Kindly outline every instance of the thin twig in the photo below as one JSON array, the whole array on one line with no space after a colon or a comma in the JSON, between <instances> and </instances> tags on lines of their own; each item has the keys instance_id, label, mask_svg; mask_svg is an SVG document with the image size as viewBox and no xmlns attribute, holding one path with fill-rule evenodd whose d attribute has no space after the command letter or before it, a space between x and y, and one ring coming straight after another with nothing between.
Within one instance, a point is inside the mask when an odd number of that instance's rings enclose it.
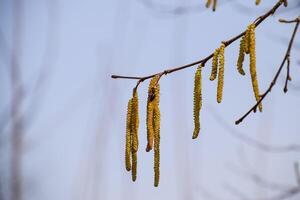
<instances>
[{"instance_id":1,"label":"thin twig","mask_svg":"<svg viewBox=\"0 0 300 200\"><path fill-rule=\"evenodd\" d=\"M295 36L297 32L300 20L299 16L298 18L294 19L297 20L296 24L294 29L290 40L288 46L286 53L281 64L272 81L269 87L261 96L260 100L249 110L239 119L234 123L237 124L238 124L242 122L252 111L256 110L257 107L263 100L267 95L269 93L270 93L274 85L275 85L278 78L282 70L285 63L285 62L289 60L291 50L294 40ZM288 76L287 79L289 78Z\"/></svg>"},{"instance_id":2,"label":"thin twig","mask_svg":"<svg viewBox=\"0 0 300 200\"><path fill-rule=\"evenodd\" d=\"M136 88L137 88L139 84L145 80L149 79L159 74L160 76L165 75L191 67L200 64L201 62L204 67L205 65L205 63L210 60L213 56L213 53L210 54L210 55L200 60L181 66L168 69L164 70L164 71L147 76L142 77L132 76L112 75L111 74L111 78L116 79L138 79L137 85ZM254 21L256 27L260 25L264 20L270 16L275 13L275 11L283 4L283 0L279 0L269 11L264 14L260 16L256 19ZM228 46L240 38L245 34L245 31L238 35L226 41L223 41L226 47Z\"/></svg>"}]
</instances>

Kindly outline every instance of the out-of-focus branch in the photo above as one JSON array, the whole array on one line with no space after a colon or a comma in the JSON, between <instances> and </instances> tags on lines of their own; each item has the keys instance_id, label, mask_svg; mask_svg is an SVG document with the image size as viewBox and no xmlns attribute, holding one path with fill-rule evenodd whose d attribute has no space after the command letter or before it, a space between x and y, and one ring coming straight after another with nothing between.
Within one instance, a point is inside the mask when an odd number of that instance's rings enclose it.
<instances>
[{"instance_id":1,"label":"out-of-focus branch","mask_svg":"<svg viewBox=\"0 0 300 200\"><path fill-rule=\"evenodd\" d=\"M208 107L208 108L210 112L209 112L221 126L225 129L228 134L246 144L262 151L270 153L282 153L295 152L299 152L300 150L300 144L292 144L284 146L285 145L273 145L264 143L247 136L246 134L239 131L235 128L226 122L212 107Z\"/></svg>"},{"instance_id":2,"label":"out-of-focus branch","mask_svg":"<svg viewBox=\"0 0 300 200\"><path fill-rule=\"evenodd\" d=\"M256 198L256 200L282 200L291 198L296 196L300 194L300 185L298 182L296 186L290 186L289 188L283 187L282 187L278 184L270 182L267 181L258 175L252 176L253 174L250 175L250 176L253 182L259 187L265 187L274 191L280 192L278 194L267 198ZM229 187L226 183L225 187L229 192L238 197L241 199L250 200L252 200L252 198L247 196L236 187L229 185ZM298 180L299 173L298 164L295 164L295 175Z\"/></svg>"},{"instance_id":3,"label":"out-of-focus branch","mask_svg":"<svg viewBox=\"0 0 300 200\"><path fill-rule=\"evenodd\" d=\"M285 83L284 92L287 92L287 84L288 80L290 80L289 70L290 56L291 50L294 40L295 36L297 32L300 20L300 17L299 17L294 20L291 21L296 24L293 31L291 38L289 42L287 50L285 54L282 62L271 83L269 87L261 96L260 100L253 106L240 118L234 123L237 124L238 124L242 122L252 111L256 111L257 106L263 101L266 96L270 93L278 78L283 68L285 63L287 62L287 74ZM284 19L285 23L289 21L285 20ZM290 20L289 23L292 23Z\"/></svg>"},{"instance_id":4,"label":"out-of-focus branch","mask_svg":"<svg viewBox=\"0 0 300 200\"><path fill-rule=\"evenodd\" d=\"M295 162L294 165L295 174L297 183L299 186L300 188L300 178L299 163L297 162Z\"/></svg>"},{"instance_id":5,"label":"out-of-focus branch","mask_svg":"<svg viewBox=\"0 0 300 200\"><path fill-rule=\"evenodd\" d=\"M22 196L22 180L21 167L23 136L23 121L16 118L21 109L21 101L23 97L23 89L21 81L20 68L17 61L21 51L22 31L22 20L23 2L18 0L14 0L13 3L13 13L14 19L13 30L13 34L12 41L13 39L12 49L10 78L11 82L12 89L11 106L11 119L12 123L11 132L11 171L10 184L11 200L20 200Z\"/></svg>"},{"instance_id":6,"label":"out-of-focus branch","mask_svg":"<svg viewBox=\"0 0 300 200\"><path fill-rule=\"evenodd\" d=\"M198 13L202 11L206 11L207 9L204 4L202 5L200 5L198 1L196 5L189 5L185 6L179 5L176 6L164 5L160 3L156 2L152 0L137 0L138 3L142 4L142 5L153 13L159 15L163 17L173 16L177 16L195 13ZM219 7L235 0L228 0L226 1L221 1L218 6Z\"/></svg>"}]
</instances>

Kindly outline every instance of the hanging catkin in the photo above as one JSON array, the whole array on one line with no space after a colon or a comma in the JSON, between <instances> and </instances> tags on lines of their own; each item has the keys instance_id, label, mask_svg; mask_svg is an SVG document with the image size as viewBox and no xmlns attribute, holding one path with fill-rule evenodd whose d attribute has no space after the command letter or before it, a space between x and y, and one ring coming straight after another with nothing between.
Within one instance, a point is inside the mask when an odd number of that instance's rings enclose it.
<instances>
[{"instance_id":1,"label":"hanging catkin","mask_svg":"<svg viewBox=\"0 0 300 200\"><path fill-rule=\"evenodd\" d=\"M250 54L250 70L252 85L255 98L257 102L260 100L260 97L258 83L256 69L256 52L255 35L255 24L251 24L249 27L249 34L250 44L249 48ZM258 106L258 107L261 113L262 110L262 105L261 102Z\"/></svg>"},{"instance_id":2,"label":"hanging catkin","mask_svg":"<svg viewBox=\"0 0 300 200\"><path fill-rule=\"evenodd\" d=\"M222 99L223 92L224 78L224 67L225 59L224 57L225 45L223 42L220 47L219 57L219 61L218 76L217 94L217 102L220 103L221 103Z\"/></svg>"},{"instance_id":3,"label":"hanging catkin","mask_svg":"<svg viewBox=\"0 0 300 200\"><path fill-rule=\"evenodd\" d=\"M250 47L250 26L248 26L245 34L243 37L244 39L244 52L247 54L249 54L250 50L249 45Z\"/></svg>"},{"instance_id":4,"label":"hanging catkin","mask_svg":"<svg viewBox=\"0 0 300 200\"><path fill-rule=\"evenodd\" d=\"M146 123L147 127L147 144L146 151L149 152L153 147L153 139L154 135L153 124L153 113L154 103L153 101L155 97L155 89L158 78L158 76L156 76L151 79L148 89L147 109Z\"/></svg>"},{"instance_id":5,"label":"hanging catkin","mask_svg":"<svg viewBox=\"0 0 300 200\"><path fill-rule=\"evenodd\" d=\"M137 152L132 152L132 181L136 181L137 175Z\"/></svg>"},{"instance_id":6,"label":"hanging catkin","mask_svg":"<svg viewBox=\"0 0 300 200\"><path fill-rule=\"evenodd\" d=\"M219 52L219 48L217 48L214 52L212 62L212 68L210 78L211 81L215 80L215 79L217 75L218 62Z\"/></svg>"},{"instance_id":7,"label":"hanging catkin","mask_svg":"<svg viewBox=\"0 0 300 200\"><path fill-rule=\"evenodd\" d=\"M201 73L202 69L202 65L200 64L196 71L194 81L194 108L193 112L194 116L194 130L192 138L194 139L198 137L200 129L200 112L202 105L202 77Z\"/></svg>"},{"instance_id":8,"label":"hanging catkin","mask_svg":"<svg viewBox=\"0 0 300 200\"><path fill-rule=\"evenodd\" d=\"M259 5L261 1L262 0L256 0L255 3L257 5Z\"/></svg>"},{"instance_id":9,"label":"hanging catkin","mask_svg":"<svg viewBox=\"0 0 300 200\"><path fill-rule=\"evenodd\" d=\"M138 148L139 141L138 140L139 119L138 104L138 94L136 89L133 90L132 108L132 124L131 122L132 128L132 148L133 152L137 152Z\"/></svg>"},{"instance_id":10,"label":"hanging catkin","mask_svg":"<svg viewBox=\"0 0 300 200\"><path fill-rule=\"evenodd\" d=\"M206 7L209 8L211 4L211 0L207 0Z\"/></svg>"},{"instance_id":11,"label":"hanging catkin","mask_svg":"<svg viewBox=\"0 0 300 200\"><path fill-rule=\"evenodd\" d=\"M217 0L213 0L213 11L215 11L217 6Z\"/></svg>"},{"instance_id":12,"label":"hanging catkin","mask_svg":"<svg viewBox=\"0 0 300 200\"><path fill-rule=\"evenodd\" d=\"M245 72L243 68L243 64L245 55L244 45L245 41L245 37L242 37L242 39L240 41L239 55L237 63L237 68L238 72L242 75L245 75Z\"/></svg>"},{"instance_id":13,"label":"hanging catkin","mask_svg":"<svg viewBox=\"0 0 300 200\"><path fill-rule=\"evenodd\" d=\"M160 113L159 104L160 88L158 83L157 82L155 89L155 96L153 102L153 120L154 138L154 186L157 187L159 183L160 173Z\"/></svg>"},{"instance_id":14,"label":"hanging catkin","mask_svg":"<svg viewBox=\"0 0 300 200\"><path fill-rule=\"evenodd\" d=\"M131 170L131 137L132 132L131 129L131 122L132 104L132 100L131 98L128 102L127 111L126 129L126 136L125 153L125 162L126 170L129 171Z\"/></svg>"}]
</instances>

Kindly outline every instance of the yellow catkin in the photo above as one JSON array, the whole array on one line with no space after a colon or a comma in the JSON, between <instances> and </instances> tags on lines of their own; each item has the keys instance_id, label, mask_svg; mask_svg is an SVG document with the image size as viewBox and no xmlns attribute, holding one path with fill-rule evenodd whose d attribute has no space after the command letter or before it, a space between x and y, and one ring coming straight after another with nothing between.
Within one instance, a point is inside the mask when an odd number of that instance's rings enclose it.
<instances>
[{"instance_id":1,"label":"yellow catkin","mask_svg":"<svg viewBox=\"0 0 300 200\"><path fill-rule=\"evenodd\" d=\"M213 0L213 11L216 11L217 4L217 0Z\"/></svg>"},{"instance_id":2,"label":"yellow catkin","mask_svg":"<svg viewBox=\"0 0 300 200\"><path fill-rule=\"evenodd\" d=\"M138 150L139 141L138 138L139 120L138 102L138 94L136 89L135 88L133 92L132 107L132 124L131 122L132 130L132 148L133 152L137 152Z\"/></svg>"},{"instance_id":3,"label":"yellow catkin","mask_svg":"<svg viewBox=\"0 0 300 200\"><path fill-rule=\"evenodd\" d=\"M128 103L127 112L126 129L126 136L125 153L125 162L126 170L129 171L131 170L131 138L131 119L132 99L130 99Z\"/></svg>"},{"instance_id":4,"label":"yellow catkin","mask_svg":"<svg viewBox=\"0 0 300 200\"><path fill-rule=\"evenodd\" d=\"M149 152L153 147L153 139L154 135L153 124L153 101L155 98L155 89L158 78L158 76L156 76L151 79L148 89L147 109L146 123L147 127L147 144L146 151Z\"/></svg>"},{"instance_id":5,"label":"yellow catkin","mask_svg":"<svg viewBox=\"0 0 300 200\"><path fill-rule=\"evenodd\" d=\"M132 181L136 181L137 175L137 152L132 152Z\"/></svg>"},{"instance_id":6,"label":"yellow catkin","mask_svg":"<svg viewBox=\"0 0 300 200\"><path fill-rule=\"evenodd\" d=\"M244 52L247 54L249 54L250 50L249 45L250 47L250 26L248 26L245 34L243 37L244 39Z\"/></svg>"},{"instance_id":7,"label":"yellow catkin","mask_svg":"<svg viewBox=\"0 0 300 200\"><path fill-rule=\"evenodd\" d=\"M206 7L209 8L211 4L211 0L207 0Z\"/></svg>"},{"instance_id":8,"label":"yellow catkin","mask_svg":"<svg viewBox=\"0 0 300 200\"><path fill-rule=\"evenodd\" d=\"M217 102L220 103L221 103L222 99L223 92L224 78L224 65L225 61L224 54L225 48L225 44L222 43L220 47L219 57L219 61L218 76L217 94Z\"/></svg>"},{"instance_id":9,"label":"yellow catkin","mask_svg":"<svg viewBox=\"0 0 300 200\"><path fill-rule=\"evenodd\" d=\"M153 101L153 119L154 137L154 186L157 187L159 183L160 173L160 116L159 101L160 89L158 83L155 88L155 97Z\"/></svg>"},{"instance_id":10,"label":"yellow catkin","mask_svg":"<svg viewBox=\"0 0 300 200\"><path fill-rule=\"evenodd\" d=\"M194 83L194 108L193 112L194 116L194 130L192 138L194 139L198 137L200 129L200 112L202 105L202 76L201 74L202 68L201 64L197 69L195 74Z\"/></svg>"},{"instance_id":11,"label":"yellow catkin","mask_svg":"<svg viewBox=\"0 0 300 200\"><path fill-rule=\"evenodd\" d=\"M262 0L256 0L255 3L257 5L259 5L261 1Z\"/></svg>"},{"instance_id":12,"label":"yellow catkin","mask_svg":"<svg viewBox=\"0 0 300 200\"><path fill-rule=\"evenodd\" d=\"M211 81L215 80L216 76L217 76L218 60L219 52L219 48L215 50L213 55L212 64L212 68L210 78Z\"/></svg>"},{"instance_id":13,"label":"yellow catkin","mask_svg":"<svg viewBox=\"0 0 300 200\"><path fill-rule=\"evenodd\" d=\"M249 31L250 45L249 49L250 53L250 70L252 85L255 98L257 102L259 101L261 97L260 98L258 83L256 69L256 55L255 32L255 24L251 24L249 27ZM262 110L262 105L261 102L258 106L258 107L261 113Z\"/></svg>"},{"instance_id":14,"label":"yellow catkin","mask_svg":"<svg viewBox=\"0 0 300 200\"><path fill-rule=\"evenodd\" d=\"M245 39L243 36L242 39L240 41L239 55L237 63L237 68L238 72L242 75L245 75L245 72L243 68L243 64L245 55L244 46Z\"/></svg>"}]
</instances>

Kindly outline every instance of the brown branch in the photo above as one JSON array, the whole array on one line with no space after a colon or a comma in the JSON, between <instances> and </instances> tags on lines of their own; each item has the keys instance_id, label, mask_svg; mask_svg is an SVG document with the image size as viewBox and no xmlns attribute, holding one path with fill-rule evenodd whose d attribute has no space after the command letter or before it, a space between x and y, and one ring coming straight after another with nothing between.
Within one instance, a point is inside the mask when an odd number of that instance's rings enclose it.
<instances>
[{"instance_id":1,"label":"brown branch","mask_svg":"<svg viewBox=\"0 0 300 200\"><path fill-rule=\"evenodd\" d=\"M286 79L286 83L288 79L289 81L289 62L291 49L294 41L295 36L297 32L300 20L300 17L299 17L294 20L296 20L295 22L296 24L294 29L290 40L288 46L286 53L281 64L272 81L269 87L261 96L260 100L249 110L239 119L234 123L237 124L238 124L242 122L251 112L256 110L257 107L263 100L271 91L277 80L282 70L284 65L287 61L288 65L287 66L288 73ZM287 92L287 87L286 90ZM294 21L293 19L292 21Z\"/></svg>"},{"instance_id":2,"label":"brown branch","mask_svg":"<svg viewBox=\"0 0 300 200\"><path fill-rule=\"evenodd\" d=\"M139 79L135 88L137 88L139 84L145 80L149 79L159 74L160 76L165 75L191 67L201 63L204 67L205 65L205 63L210 60L213 56L213 53L210 54L210 55L200 60L181 66L168 69L164 70L164 71L147 76L142 77L130 76L115 75L111 75L111 78L116 79ZM275 12L284 2L283 0L279 0L269 11L255 19L254 22L257 28L264 20L270 16L275 13ZM245 31L238 35L226 41L221 42L224 43L226 47L228 46L240 38L245 34Z\"/></svg>"}]
</instances>

